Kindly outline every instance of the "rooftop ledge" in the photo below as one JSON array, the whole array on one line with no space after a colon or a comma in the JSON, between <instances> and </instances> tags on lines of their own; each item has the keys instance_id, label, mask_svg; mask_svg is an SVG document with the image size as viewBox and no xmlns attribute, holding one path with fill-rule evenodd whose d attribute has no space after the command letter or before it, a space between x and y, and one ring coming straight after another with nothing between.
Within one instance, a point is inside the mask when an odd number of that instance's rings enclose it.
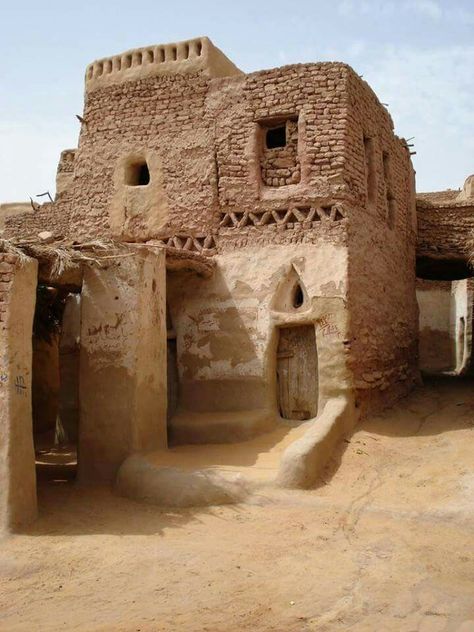
<instances>
[{"instance_id":1,"label":"rooftop ledge","mask_svg":"<svg viewBox=\"0 0 474 632\"><path fill-rule=\"evenodd\" d=\"M222 77L243 74L206 36L181 42L151 46L130 50L114 56L95 61L88 66L86 70L85 81L86 91L90 92L97 89L126 82L160 75L181 74L188 74L202 72L210 77Z\"/></svg>"}]
</instances>

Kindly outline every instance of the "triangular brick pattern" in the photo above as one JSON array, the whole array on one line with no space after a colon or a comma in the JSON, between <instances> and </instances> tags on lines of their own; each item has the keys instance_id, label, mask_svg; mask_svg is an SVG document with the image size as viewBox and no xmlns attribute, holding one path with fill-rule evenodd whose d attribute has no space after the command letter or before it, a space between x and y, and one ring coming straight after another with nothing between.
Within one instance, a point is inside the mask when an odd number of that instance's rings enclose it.
<instances>
[{"instance_id":1,"label":"triangular brick pattern","mask_svg":"<svg viewBox=\"0 0 474 632\"><path fill-rule=\"evenodd\" d=\"M243 228L249 226L262 227L273 225L290 229L297 227L308 228L316 227L320 221L334 223L345 219L345 214L340 204L333 204L333 205L313 207L314 206L297 206L285 209L261 211L229 211L222 214L220 225L221 228Z\"/></svg>"},{"instance_id":2,"label":"triangular brick pattern","mask_svg":"<svg viewBox=\"0 0 474 632\"><path fill-rule=\"evenodd\" d=\"M213 235L199 236L179 235L175 235L159 240L160 243L167 247L190 252L194 252L204 254L214 254L216 249L216 243Z\"/></svg>"}]
</instances>

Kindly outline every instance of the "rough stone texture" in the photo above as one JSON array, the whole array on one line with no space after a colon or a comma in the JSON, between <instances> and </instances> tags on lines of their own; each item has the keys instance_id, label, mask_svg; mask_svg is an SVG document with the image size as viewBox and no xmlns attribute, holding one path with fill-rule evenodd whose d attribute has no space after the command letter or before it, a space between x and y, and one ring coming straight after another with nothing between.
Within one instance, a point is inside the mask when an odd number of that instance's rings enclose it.
<instances>
[{"instance_id":1,"label":"rough stone texture","mask_svg":"<svg viewBox=\"0 0 474 632\"><path fill-rule=\"evenodd\" d=\"M56 180L56 196L61 195L70 185L72 181L74 173L74 164L76 149L66 149L61 152L60 158L57 169Z\"/></svg>"},{"instance_id":2,"label":"rough stone texture","mask_svg":"<svg viewBox=\"0 0 474 632\"><path fill-rule=\"evenodd\" d=\"M0 254L0 277L1 281L0 302L0 532L15 529L31 522L36 516L36 494L35 461L33 443L31 394L32 390L32 350L31 335L36 294L37 264L33 259L21 264L14 255Z\"/></svg>"},{"instance_id":3,"label":"rough stone texture","mask_svg":"<svg viewBox=\"0 0 474 632\"><path fill-rule=\"evenodd\" d=\"M34 212L32 206L30 202L16 202L12 203L0 203L0 234L3 232L6 218L13 218L21 215L20 224L18 225L24 225L31 217ZM28 215L28 218L24 216Z\"/></svg>"},{"instance_id":4,"label":"rough stone texture","mask_svg":"<svg viewBox=\"0 0 474 632\"><path fill-rule=\"evenodd\" d=\"M166 447L166 348L162 341L166 339L165 286L165 265L163 252L150 252L144 248L139 254L107 269L86 269L84 276L81 310L80 392L81 412L79 432L79 479L83 481L113 480L122 461L133 452Z\"/></svg>"},{"instance_id":5,"label":"rough stone texture","mask_svg":"<svg viewBox=\"0 0 474 632\"><path fill-rule=\"evenodd\" d=\"M454 190L417 194L418 239L417 250L417 256L431 257L445 259L468 259L471 253L474 230L474 176L469 176L466 180L462 190L458 191Z\"/></svg>"},{"instance_id":6,"label":"rough stone texture","mask_svg":"<svg viewBox=\"0 0 474 632\"><path fill-rule=\"evenodd\" d=\"M345 165L353 199L349 224L348 303L351 326L349 349L351 367L354 373L358 404L364 412L375 408L408 391L418 378L417 344L418 326L418 311L415 296L415 267L416 213L414 193L414 175L405 142L393 135L393 124L388 113L380 104L368 85L351 74L349 91L351 103L347 133ZM367 139L371 139L369 153Z\"/></svg>"}]
</instances>

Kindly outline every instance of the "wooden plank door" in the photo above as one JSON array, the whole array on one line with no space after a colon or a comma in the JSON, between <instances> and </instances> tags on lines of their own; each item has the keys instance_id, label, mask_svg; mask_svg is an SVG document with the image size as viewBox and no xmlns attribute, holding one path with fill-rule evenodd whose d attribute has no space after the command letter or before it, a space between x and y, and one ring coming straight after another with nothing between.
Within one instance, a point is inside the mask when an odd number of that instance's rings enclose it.
<instances>
[{"instance_id":1,"label":"wooden plank door","mask_svg":"<svg viewBox=\"0 0 474 632\"><path fill-rule=\"evenodd\" d=\"M295 327L281 328L279 332L279 340L277 354L277 374L279 405L280 413L283 418L295 420L303 420L312 418L317 415L318 397L318 364L315 331L313 324Z\"/></svg>"}]
</instances>

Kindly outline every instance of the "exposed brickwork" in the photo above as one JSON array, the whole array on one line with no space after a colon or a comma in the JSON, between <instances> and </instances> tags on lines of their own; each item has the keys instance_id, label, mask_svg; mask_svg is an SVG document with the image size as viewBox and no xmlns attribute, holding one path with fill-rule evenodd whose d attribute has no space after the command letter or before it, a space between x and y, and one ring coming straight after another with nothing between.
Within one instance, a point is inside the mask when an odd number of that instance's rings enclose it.
<instances>
[{"instance_id":1,"label":"exposed brickwork","mask_svg":"<svg viewBox=\"0 0 474 632\"><path fill-rule=\"evenodd\" d=\"M421 199L417 204L418 232L417 255L427 257L436 257L465 259L469 257L471 246L469 242L474 238L474 202L447 206L424 204Z\"/></svg>"},{"instance_id":2,"label":"exposed brickwork","mask_svg":"<svg viewBox=\"0 0 474 632\"><path fill-rule=\"evenodd\" d=\"M415 255L416 223L414 197L414 178L406 144L394 135L391 118L366 83L351 75L349 85L352 106L350 110L346 141L346 173L355 204L352 210L351 234L349 242L349 308L351 315L351 361L362 407L376 408L380 400L387 401L409 389L417 375L417 347L418 315L415 297ZM368 170L365 139L372 138L372 174ZM369 195L371 185L374 190L371 200ZM385 167L389 156L390 168ZM390 218L389 200L392 205Z\"/></svg>"},{"instance_id":3,"label":"exposed brickwork","mask_svg":"<svg viewBox=\"0 0 474 632\"><path fill-rule=\"evenodd\" d=\"M0 327L4 328L6 325L9 295L15 269L15 265L17 265L17 256L10 254L0 253Z\"/></svg>"},{"instance_id":4,"label":"exposed brickwork","mask_svg":"<svg viewBox=\"0 0 474 632\"><path fill-rule=\"evenodd\" d=\"M70 149L64 150L61 153L57 171L59 173L72 173L74 170L74 163L76 151L75 149Z\"/></svg>"},{"instance_id":5,"label":"exposed brickwork","mask_svg":"<svg viewBox=\"0 0 474 632\"><path fill-rule=\"evenodd\" d=\"M301 173L298 154L298 124L297 119L290 118L280 123L278 127L271 124L262 124L263 140L261 144L261 160L260 158L262 183L266 186L275 187L300 183ZM276 131L280 132L284 138L284 146L268 147L270 135Z\"/></svg>"}]
</instances>

